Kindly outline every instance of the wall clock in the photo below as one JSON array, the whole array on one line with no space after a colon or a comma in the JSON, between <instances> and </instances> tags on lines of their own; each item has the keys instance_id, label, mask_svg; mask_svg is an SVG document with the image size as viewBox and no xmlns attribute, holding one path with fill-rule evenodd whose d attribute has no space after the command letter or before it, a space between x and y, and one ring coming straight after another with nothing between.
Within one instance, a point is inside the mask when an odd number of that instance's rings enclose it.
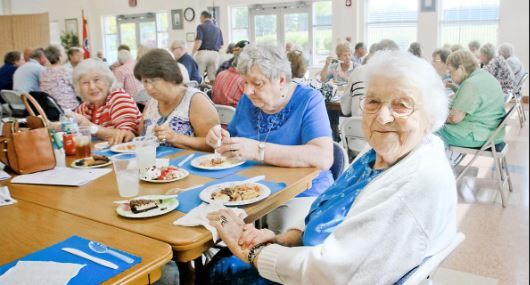
<instances>
[{"instance_id":1,"label":"wall clock","mask_svg":"<svg viewBox=\"0 0 530 285\"><path fill-rule=\"evenodd\" d=\"M189 22L193 21L195 17L195 12L193 8L189 7L184 10L184 19Z\"/></svg>"}]
</instances>

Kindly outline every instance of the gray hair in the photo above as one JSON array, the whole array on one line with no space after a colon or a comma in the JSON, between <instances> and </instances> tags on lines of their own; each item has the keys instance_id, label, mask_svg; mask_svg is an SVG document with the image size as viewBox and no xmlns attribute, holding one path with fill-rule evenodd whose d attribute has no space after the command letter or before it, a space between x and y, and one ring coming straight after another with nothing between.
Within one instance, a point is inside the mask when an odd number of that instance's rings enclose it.
<instances>
[{"instance_id":1,"label":"gray hair","mask_svg":"<svg viewBox=\"0 0 530 285\"><path fill-rule=\"evenodd\" d=\"M429 126L428 131L432 133L441 128L445 122L448 114L448 100L444 90L444 86L438 74L432 66L426 61L407 52L397 51L378 51L370 60L366 66L367 90L370 85L371 80L376 76L388 77L401 80L405 83L416 88L421 93L419 100L421 105L428 120Z\"/></svg>"},{"instance_id":2,"label":"gray hair","mask_svg":"<svg viewBox=\"0 0 530 285\"><path fill-rule=\"evenodd\" d=\"M270 80L274 80L279 79L281 74L285 74L287 81L290 82L292 77L290 64L283 49L277 46L269 44L259 44L257 45L250 45L245 47L239 55L237 69L241 75L247 75L250 70L253 66L257 66L263 74Z\"/></svg>"},{"instance_id":3,"label":"gray hair","mask_svg":"<svg viewBox=\"0 0 530 285\"><path fill-rule=\"evenodd\" d=\"M122 64L126 62L132 58L132 56L129 51L125 50L120 50L118 53L118 61Z\"/></svg>"},{"instance_id":4,"label":"gray hair","mask_svg":"<svg viewBox=\"0 0 530 285\"><path fill-rule=\"evenodd\" d=\"M186 45L185 41L181 40L175 40L171 42L170 47L170 48L174 46L177 46L181 48L185 51L186 49Z\"/></svg>"},{"instance_id":5,"label":"gray hair","mask_svg":"<svg viewBox=\"0 0 530 285\"><path fill-rule=\"evenodd\" d=\"M468 43L468 48L471 50L478 50L480 47L480 42L477 40L473 40Z\"/></svg>"},{"instance_id":6,"label":"gray hair","mask_svg":"<svg viewBox=\"0 0 530 285\"><path fill-rule=\"evenodd\" d=\"M95 73L102 76L107 82L109 87L109 91L112 92L116 87L116 79L114 75L110 69L105 62L98 60L90 58L91 59L86 59L82 61L74 68L73 73L73 82L75 90L77 94L81 94L80 91L80 81L82 77L90 73Z\"/></svg>"},{"instance_id":7,"label":"gray hair","mask_svg":"<svg viewBox=\"0 0 530 285\"><path fill-rule=\"evenodd\" d=\"M419 42L415 42L411 43L408 49L409 52L414 55L418 57L422 57L422 51L421 46Z\"/></svg>"},{"instance_id":8,"label":"gray hair","mask_svg":"<svg viewBox=\"0 0 530 285\"><path fill-rule=\"evenodd\" d=\"M496 49L494 45L490 43L485 43L480 49L480 53L481 53L489 60L490 60L494 57L496 53Z\"/></svg>"},{"instance_id":9,"label":"gray hair","mask_svg":"<svg viewBox=\"0 0 530 285\"><path fill-rule=\"evenodd\" d=\"M508 59L509 57L513 56L514 52L514 48L512 44L508 43L504 43L499 46L498 51L499 55L503 57L504 59Z\"/></svg>"},{"instance_id":10,"label":"gray hair","mask_svg":"<svg viewBox=\"0 0 530 285\"><path fill-rule=\"evenodd\" d=\"M392 51L399 51L400 49L397 43L390 39L382 39L375 47L375 51L381 51L385 50Z\"/></svg>"},{"instance_id":11,"label":"gray hair","mask_svg":"<svg viewBox=\"0 0 530 285\"><path fill-rule=\"evenodd\" d=\"M55 64L61 61L61 51L58 47L54 45L49 45L44 51L44 53L50 63L51 64Z\"/></svg>"}]
</instances>

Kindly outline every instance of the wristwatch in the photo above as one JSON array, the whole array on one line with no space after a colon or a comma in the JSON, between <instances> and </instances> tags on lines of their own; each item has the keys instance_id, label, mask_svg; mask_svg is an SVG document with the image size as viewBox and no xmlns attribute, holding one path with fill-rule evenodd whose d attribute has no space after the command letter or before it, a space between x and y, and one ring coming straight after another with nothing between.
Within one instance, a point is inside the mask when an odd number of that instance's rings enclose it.
<instances>
[{"instance_id":1,"label":"wristwatch","mask_svg":"<svg viewBox=\"0 0 530 285\"><path fill-rule=\"evenodd\" d=\"M264 161L265 157L265 149L266 145L265 142L259 142L258 145L258 151L259 157L259 161Z\"/></svg>"},{"instance_id":2,"label":"wristwatch","mask_svg":"<svg viewBox=\"0 0 530 285\"><path fill-rule=\"evenodd\" d=\"M99 130L99 126L94 124L93 123L90 127L90 131L91 135L96 135L97 131Z\"/></svg>"}]
</instances>

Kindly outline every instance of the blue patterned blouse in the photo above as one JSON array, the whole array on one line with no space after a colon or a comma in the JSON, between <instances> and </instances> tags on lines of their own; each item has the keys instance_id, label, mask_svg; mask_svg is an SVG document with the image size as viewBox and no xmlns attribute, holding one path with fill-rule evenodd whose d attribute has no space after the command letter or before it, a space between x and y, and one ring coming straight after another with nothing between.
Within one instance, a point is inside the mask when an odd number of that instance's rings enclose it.
<instances>
[{"instance_id":1,"label":"blue patterned blouse","mask_svg":"<svg viewBox=\"0 0 530 285\"><path fill-rule=\"evenodd\" d=\"M374 150L370 150L353 164L331 187L317 198L312 205L308 215L305 220L306 228L303 234L303 242L304 246L313 246L321 244L335 229L339 225L343 222L358 195L365 187L369 183L380 174L384 171L384 169L376 170L372 168L375 161L376 155Z\"/></svg>"}]
</instances>

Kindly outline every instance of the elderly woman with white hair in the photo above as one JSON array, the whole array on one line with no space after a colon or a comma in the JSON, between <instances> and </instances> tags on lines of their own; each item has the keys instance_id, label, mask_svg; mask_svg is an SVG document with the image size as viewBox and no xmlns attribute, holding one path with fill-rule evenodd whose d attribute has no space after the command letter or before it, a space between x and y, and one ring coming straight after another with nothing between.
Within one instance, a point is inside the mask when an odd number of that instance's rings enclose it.
<instances>
[{"instance_id":1,"label":"elderly woman with white hair","mask_svg":"<svg viewBox=\"0 0 530 285\"><path fill-rule=\"evenodd\" d=\"M514 55L514 48L512 44L508 43L504 43L499 46L498 52L499 56L500 56L506 60L515 77L515 82L517 83L525 72L521 62L519 58L518 57Z\"/></svg>"},{"instance_id":2,"label":"elderly woman with white hair","mask_svg":"<svg viewBox=\"0 0 530 285\"><path fill-rule=\"evenodd\" d=\"M349 42L344 42L337 44L335 52L337 57L336 58L331 56L327 57L325 64L323 68L320 73L320 78L322 82L327 82L333 80L337 84L341 85L347 83L350 76L354 69L352 61L352 48Z\"/></svg>"},{"instance_id":3,"label":"elderly woman with white hair","mask_svg":"<svg viewBox=\"0 0 530 285\"><path fill-rule=\"evenodd\" d=\"M443 142L432 133L442 126L448 113L447 100L441 80L431 65L426 61L404 52L378 52L367 63L367 92L361 103L363 110L363 128L370 146L334 184L316 199L303 223L278 236L266 229L259 230L246 223L230 210L221 210L209 215L210 223L215 226L223 240L234 255L215 259L208 268L212 284L228 284L233 280L243 280L241 284L269 284L273 282L285 284L393 284L426 259L448 246L456 235L456 185L452 171L446 157Z\"/></svg>"},{"instance_id":4,"label":"elderly woman with white hair","mask_svg":"<svg viewBox=\"0 0 530 285\"><path fill-rule=\"evenodd\" d=\"M514 75L508 64L505 59L501 57L496 55L496 50L494 45L490 43L485 43L480 49L480 61L484 69L494 76L499 82L502 88L505 97L514 90L515 84L515 80Z\"/></svg>"},{"instance_id":5,"label":"elderly woman with white hair","mask_svg":"<svg viewBox=\"0 0 530 285\"><path fill-rule=\"evenodd\" d=\"M333 183L332 173L328 170L333 162L333 148L330 125L327 119L324 99L318 91L312 88L292 82L290 64L281 48L270 45L258 45L256 46L247 46L239 56L237 68L244 81L245 93L240 99L234 116L226 131L219 126L211 129L206 139L210 146L217 147L219 152L225 156L246 160L256 160L271 165L286 167L314 167L321 170L319 176L313 180L311 188L300 194L294 199L269 215L266 220L270 228L277 232L281 232L291 226L290 222L298 218L303 219L314 199ZM220 147L216 144L219 140L223 143Z\"/></svg>"},{"instance_id":6,"label":"elderly woman with white hair","mask_svg":"<svg viewBox=\"0 0 530 285\"><path fill-rule=\"evenodd\" d=\"M106 140L111 144L116 144L129 141L137 135L139 131L138 127L142 119L142 115L132 97L122 89L115 88L116 79L112 72L104 62L94 59L87 59L78 64L74 70L73 75L73 80L76 91L83 98L84 102L76 108L74 114L80 126L90 126L92 134L101 139Z\"/></svg>"}]
</instances>

